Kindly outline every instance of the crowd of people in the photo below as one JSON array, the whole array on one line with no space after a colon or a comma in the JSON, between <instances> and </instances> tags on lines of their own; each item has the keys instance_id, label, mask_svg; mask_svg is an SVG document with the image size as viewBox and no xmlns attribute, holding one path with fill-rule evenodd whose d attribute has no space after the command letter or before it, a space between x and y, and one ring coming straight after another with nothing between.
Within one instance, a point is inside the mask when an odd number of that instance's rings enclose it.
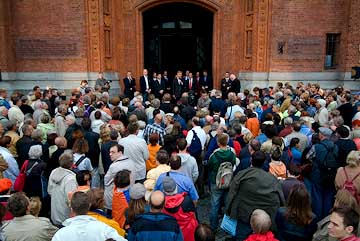
<instances>
[{"instance_id":1,"label":"crowd of people","mask_svg":"<svg viewBox=\"0 0 360 241\"><path fill-rule=\"evenodd\" d=\"M265 88L241 89L241 84L234 74L227 72L219 82L220 88L214 90L211 76L205 70L202 74L178 71L171 81L166 74L154 73L151 78L145 68L138 88L130 70L124 79L124 92L115 96L109 96L110 82L100 73L94 89L84 80L69 94L53 88L42 89L36 85L30 93L15 92L9 97L6 89L0 89L0 238L5 241L39 240L84 240L88 241L123 240L160 240L211 241L225 233L228 240L300 241L305 240L357 240L359 219L360 181L360 92L353 93L340 87L331 90L314 83L305 84L299 81L296 86L279 82L276 86ZM199 220L199 200L206 206L208 220Z\"/></svg>"}]
</instances>

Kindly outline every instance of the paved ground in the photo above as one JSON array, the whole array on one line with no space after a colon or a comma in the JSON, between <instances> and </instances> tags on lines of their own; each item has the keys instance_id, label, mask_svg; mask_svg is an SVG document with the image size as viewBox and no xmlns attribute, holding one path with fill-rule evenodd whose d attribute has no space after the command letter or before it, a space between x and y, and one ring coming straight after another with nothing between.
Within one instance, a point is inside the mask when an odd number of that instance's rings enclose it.
<instances>
[{"instance_id":1,"label":"paved ground","mask_svg":"<svg viewBox=\"0 0 360 241\"><path fill-rule=\"evenodd\" d=\"M208 197L204 199L200 199L198 204L198 216L200 223L205 223L209 224L210 198ZM216 240L220 241L224 241L225 239L226 238L231 237L224 232L225 231L219 230L216 234Z\"/></svg>"}]
</instances>

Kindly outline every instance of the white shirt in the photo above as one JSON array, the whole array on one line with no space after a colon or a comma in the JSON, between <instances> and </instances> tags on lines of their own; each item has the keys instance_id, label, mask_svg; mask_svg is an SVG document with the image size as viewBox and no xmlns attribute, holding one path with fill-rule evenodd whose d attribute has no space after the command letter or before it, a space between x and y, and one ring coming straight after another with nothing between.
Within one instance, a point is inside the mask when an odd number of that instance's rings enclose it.
<instances>
[{"instance_id":1,"label":"white shirt","mask_svg":"<svg viewBox=\"0 0 360 241\"><path fill-rule=\"evenodd\" d=\"M192 141L193 135L193 129L199 138L202 146L202 148L203 150L206 142L207 137L205 131L199 126L194 126L188 133L186 139L188 145L190 145Z\"/></svg>"},{"instance_id":2,"label":"white shirt","mask_svg":"<svg viewBox=\"0 0 360 241\"><path fill-rule=\"evenodd\" d=\"M57 232L52 239L52 241L103 241L111 238L117 241L125 241L126 239L122 237L118 234L116 230L102 222L101 222L94 218L90 216L86 215L80 215L68 219L63 222L64 227Z\"/></svg>"},{"instance_id":3,"label":"white shirt","mask_svg":"<svg viewBox=\"0 0 360 241\"><path fill-rule=\"evenodd\" d=\"M148 90L149 89L148 76L143 75L145 76L144 77L146 85L146 90Z\"/></svg>"},{"instance_id":4,"label":"white shirt","mask_svg":"<svg viewBox=\"0 0 360 241\"><path fill-rule=\"evenodd\" d=\"M85 170L92 171L93 169L91 162L89 158L85 157L85 160L84 158L80 164L79 164L77 168L80 170ZM84 154L74 153L73 156L74 159L73 162L75 165L76 163L82 156L86 156Z\"/></svg>"},{"instance_id":5,"label":"white shirt","mask_svg":"<svg viewBox=\"0 0 360 241\"><path fill-rule=\"evenodd\" d=\"M146 176L146 161L149 157L149 154L147 145L144 139L142 138L137 137L136 135L130 134L130 135L126 137L119 140L119 144L123 146L124 148L124 155L134 162L136 170L135 179L136 180L141 180L145 178Z\"/></svg>"},{"instance_id":6,"label":"white shirt","mask_svg":"<svg viewBox=\"0 0 360 241\"><path fill-rule=\"evenodd\" d=\"M232 121L233 120L235 116L234 117L235 112L242 112L240 113L244 114L244 112L243 108L238 105L232 105L234 106L229 106L227 109L227 111L225 115L225 116L229 117L229 121Z\"/></svg>"},{"instance_id":7,"label":"white shirt","mask_svg":"<svg viewBox=\"0 0 360 241\"><path fill-rule=\"evenodd\" d=\"M11 180L14 185L14 181L15 182L17 176L19 175L19 168L17 162L13 156L9 151L7 148L1 147L0 148L0 153L3 157L5 161L6 161L8 165L8 169L6 169L3 173L4 178L7 178Z\"/></svg>"}]
</instances>

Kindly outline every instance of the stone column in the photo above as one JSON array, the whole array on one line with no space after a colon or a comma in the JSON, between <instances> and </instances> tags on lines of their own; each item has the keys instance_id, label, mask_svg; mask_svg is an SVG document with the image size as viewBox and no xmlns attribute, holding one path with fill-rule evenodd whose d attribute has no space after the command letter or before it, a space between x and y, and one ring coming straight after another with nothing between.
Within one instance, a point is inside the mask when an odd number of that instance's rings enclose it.
<instances>
[{"instance_id":1,"label":"stone column","mask_svg":"<svg viewBox=\"0 0 360 241\"><path fill-rule=\"evenodd\" d=\"M10 30L11 18L10 19L11 14L10 1L12 0L0 0L0 68L1 72L6 72L13 71L14 63L14 54L11 36L10 34Z\"/></svg>"}]
</instances>

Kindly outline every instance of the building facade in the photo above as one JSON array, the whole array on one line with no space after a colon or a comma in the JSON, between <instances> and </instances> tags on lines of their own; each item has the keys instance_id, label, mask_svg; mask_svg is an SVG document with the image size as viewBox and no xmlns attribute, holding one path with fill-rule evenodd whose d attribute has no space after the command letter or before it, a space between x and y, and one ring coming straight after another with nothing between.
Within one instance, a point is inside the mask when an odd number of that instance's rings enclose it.
<instances>
[{"instance_id":1,"label":"building facade","mask_svg":"<svg viewBox=\"0 0 360 241\"><path fill-rule=\"evenodd\" d=\"M118 90L122 84L121 80L129 69L138 80L144 67L154 71L169 70L171 74L175 69L198 71L207 69L213 77L215 87L219 87L220 80L226 71L236 73L242 81L244 87L273 85L278 81L305 81L317 82L330 88L340 85L353 89L360 89L358 82L351 79L351 67L360 65L360 0L179 0L64 0L60 1L38 0L0 0L0 68L2 80L0 86L13 90L21 90L30 89L36 84L42 87L50 86L65 90L77 87L82 79L95 80L99 71L105 72L105 77L113 80L113 91Z\"/></svg>"}]
</instances>

